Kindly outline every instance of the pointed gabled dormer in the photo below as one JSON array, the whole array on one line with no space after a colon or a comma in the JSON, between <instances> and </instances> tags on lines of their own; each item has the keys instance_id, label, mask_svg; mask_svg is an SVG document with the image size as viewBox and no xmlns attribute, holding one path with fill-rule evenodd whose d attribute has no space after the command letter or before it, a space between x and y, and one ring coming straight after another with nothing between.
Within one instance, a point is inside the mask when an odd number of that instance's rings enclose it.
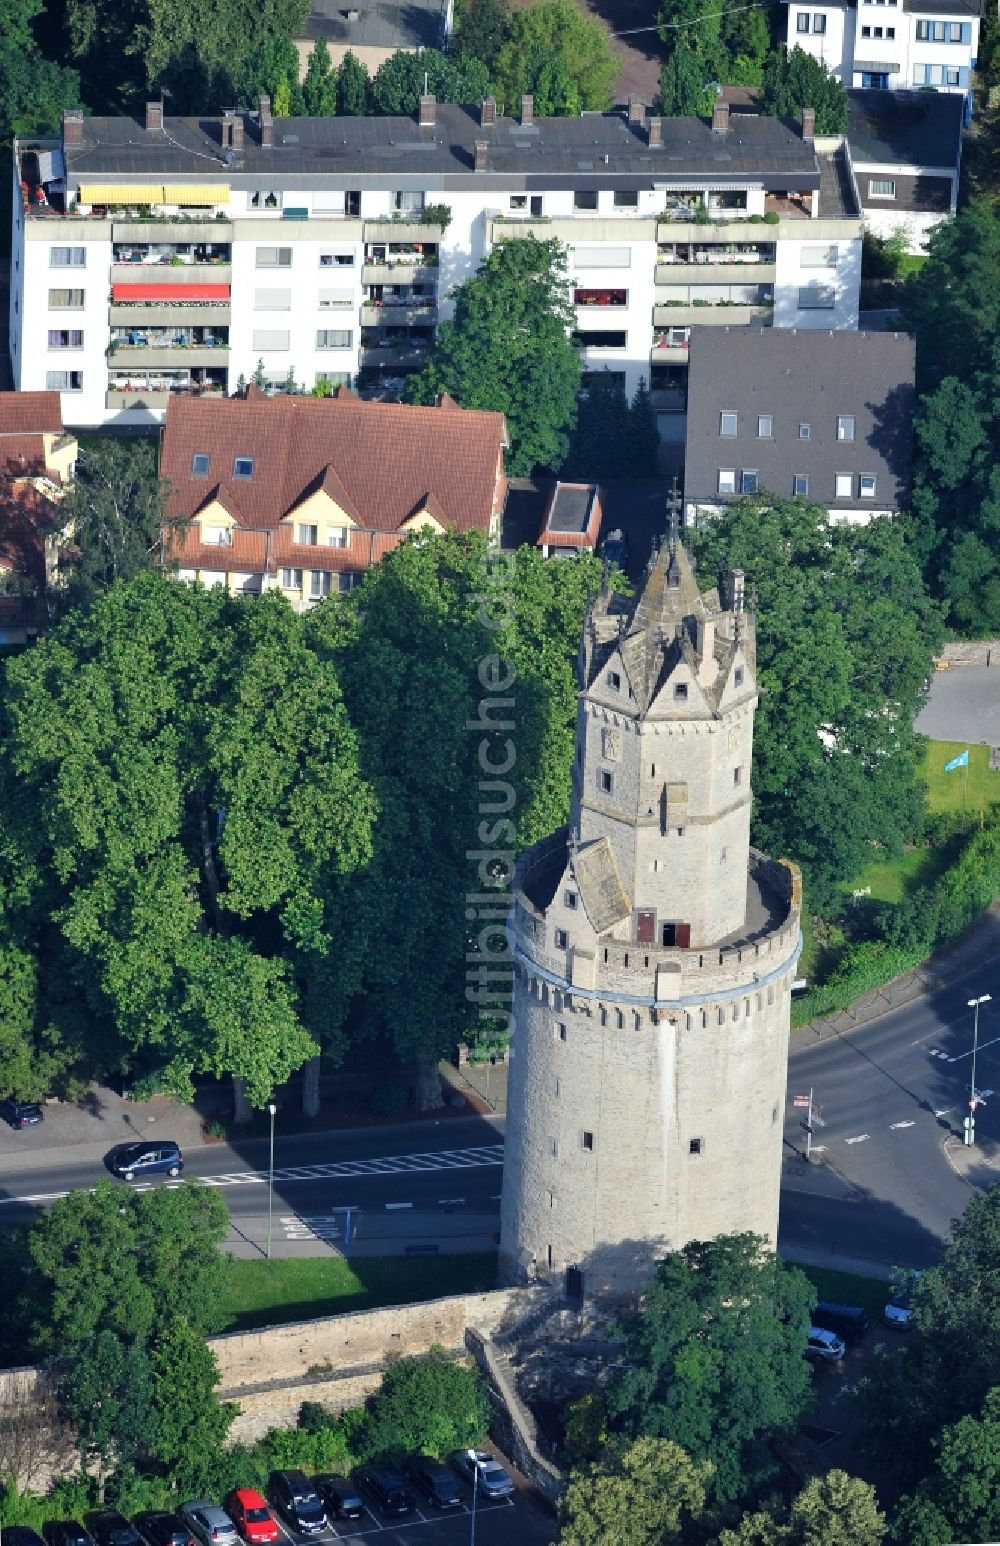
<instances>
[{"instance_id":1,"label":"pointed gabled dormer","mask_svg":"<svg viewBox=\"0 0 1000 1546\"><path fill-rule=\"evenodd\" d=\"M654 548L643 582L630 602L602 587L588 618L580 657L581 685L571 827L582 852L605 837L611 844L618 873L631 902L631 919L613 926L613 937L660 945L696 946L716 943L744 927L746 908L750 807L750 764L756 691L752 618L745 612L742 575L735 572L719 591L700 592L692 559L672 531L658 551Z\"/></svg>"}]
</instances>

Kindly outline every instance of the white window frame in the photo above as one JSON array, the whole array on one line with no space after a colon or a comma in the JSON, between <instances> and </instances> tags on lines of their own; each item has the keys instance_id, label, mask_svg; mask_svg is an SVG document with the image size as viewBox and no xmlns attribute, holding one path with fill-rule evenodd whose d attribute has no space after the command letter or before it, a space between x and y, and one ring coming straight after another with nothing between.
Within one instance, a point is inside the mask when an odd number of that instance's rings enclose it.
<instances>
[{"instance_id":1,"label":"white window frame","mask_svg":"<svg viewBox=\"0 0 1000 1546\"><path fill-rule=\"evenodd\" d=\"M793 497L808 497L809 493L809 477L808 473L800 473L793 474ZM797 486L800 484L804 485L801 487Z\"/></svg>"},{"instance_id":2,"label":"white window frame","mask_svg":"<svg viewBox=\"0 0 1000 1546\"><path fill-rule=\"evenodd\" d=\"M868 183L868 195L869 199L880 198L894 200L896 196L896 183L894 178L869 176Z\"/></svg>"},{"instance_id":3,"label":"white window frame","mask_svg":"<svg viewBox=\"0 0 1000 1546\"><path fill-rule=\"evenodd\" d=\"M319 536L319 529L316 523L295 522L294 537L296 545L318 546Z\"/></svg>"},{"instance_id":4,"label":"white window frame","mask_svg":"<svg viewBox=\"0 0 1000 1546\"><path fill-rule=\"evenodd\" d=\"M760 490L760 475L758 469L741 469L740 476L740 495L757 495ZM752 487L747 485L752 479Z\"/></svg>"},{"instance_id":5,"label":"white window frame","mask_svg":"<svg viewBox=\"0 0 1000 1546\"><path fill-rule=\"evenodd\" d=\"M719 425L719 438L738 438L738 412L724 409L720 412ZM732 421L732 428L727 430L726 425L728 420Z\"/></svg>"},{"instance_id":6,"label":"white window frame","mask_svg":"<svg viewBox=\"0 0 1000 1546\"><path fill-rule=\"evenodd\" d=\"M719 495L731 494L735 495L737 474L735 468L720 468L718 472L718 490Z\"/></svg>"},{"instance_id":7,"label":"white window frame","mask_svg":"<svg viewBox=\"0 0 1000 1546\"><path fill-rule=\"evenodd\" d=\"M867 475L861 474L858 480L858 497L864 499L875 499L877 490L877 479L875 475Z\"/></svg>"},{"instance_id":8,"label":"white window frame","mask_svg":"<svg viewBox=\"0 0 1000 1546\"><path fill-rule=\"evenodd\" d=\"M279 574L279 582L282 589L302 592L303 570L299 568L282 567Z\"/></svg>"},{"instance_id":9,"label":"white window frame","mask_svg":"<svg viewBox=\"0 0 1000 1546\"><path fill-rule=\"evenodd\" d=\"M849 473L839 472L835 474L835 499L848 499L853 497L853 475Z\"/></svg>"},{"instance_id":10,"label":"white window frame","mask_svg":"<svg viewBox=\"0 0 1000 1546\"><path fill-rule=\"evenodd\" d=\"M328 571L309 571L309 599L314 600L326 599L330 595L332 586L332 574Z\"/></svg>"},{"instance_id":11,"label":"white window frame","mask_svg":"<svg viewBox=\"0 0 1000 1546\"><path fill-rule=\"evenodd\" d=\"M845 415L837 415L837 441L841 443L853 443L856 435L856 419L854 415Z\"/></svg>"},{"instance_id":12,"label":"white window frame","mask_svg":"<svg viewBox=\"0 0 1000 1546\"><path fill-rule=\"evenodd\" d=\"M292 248L279 246L258 246L255 250L255 266L258 270L263 269L283 269L292 267Z\"/></svg>"}]
</instances>

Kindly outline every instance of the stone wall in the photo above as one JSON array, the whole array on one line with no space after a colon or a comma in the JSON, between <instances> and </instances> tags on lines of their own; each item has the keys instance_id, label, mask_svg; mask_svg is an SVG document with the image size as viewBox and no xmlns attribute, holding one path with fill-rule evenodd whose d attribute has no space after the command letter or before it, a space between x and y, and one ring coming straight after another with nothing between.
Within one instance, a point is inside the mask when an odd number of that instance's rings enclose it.
<instances>
[{"instance_id":1,"label":"stone wall","mask_svg":"<svg viewBox=\"0 0 1000 1546\"><path fill-rule=\"evenodd\" d=\"M945 644L936 662L938 669L945 669L958 666L1000 667L1000 639L966 641L950 641Z\"/></svg>"}]
</instances>

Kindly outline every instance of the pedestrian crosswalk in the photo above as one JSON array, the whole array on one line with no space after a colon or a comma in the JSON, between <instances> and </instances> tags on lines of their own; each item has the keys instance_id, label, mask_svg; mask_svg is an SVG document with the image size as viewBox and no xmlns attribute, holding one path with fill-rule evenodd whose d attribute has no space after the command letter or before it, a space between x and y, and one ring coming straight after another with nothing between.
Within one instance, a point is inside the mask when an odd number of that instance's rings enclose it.
<instances>
[{"instance_id":1,"label":"pedestrian crosswalk","mask_svg":"<svg viewBox=\"0 0 1000 1546\"><path fill-rule=\"evenodd\" d=\"M369 1178L441 1171L452 1171L503 1165L503 1145L495 1145L470 1149L448 1150L300 1166L277 1166L272 1174L275 1183L300 1180ZM268 1171L241 1171L215 1176L203 1176L198 1178L204 1185L218 1187L267 1185L269 1177Z\"/></svg>"}]
</instances>

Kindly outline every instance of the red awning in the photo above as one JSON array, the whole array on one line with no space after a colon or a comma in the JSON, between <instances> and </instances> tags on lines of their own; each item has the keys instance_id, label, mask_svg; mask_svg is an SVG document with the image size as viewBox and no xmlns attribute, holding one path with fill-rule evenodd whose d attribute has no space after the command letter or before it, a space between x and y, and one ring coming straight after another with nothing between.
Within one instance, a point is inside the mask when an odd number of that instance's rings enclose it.
<instances>
[{"instance_id":1,"label":"red awning","mask_svg":"<svg viewBox=\"0 0 1000 1546\"><path fill-rule=\"evenodd\" d=\"M227 284L181 284L165 282L164 283L114 284L112 288L112 300L117 303L140 302L229 301L232 288Z\"/></svg>"}]
</instances>

